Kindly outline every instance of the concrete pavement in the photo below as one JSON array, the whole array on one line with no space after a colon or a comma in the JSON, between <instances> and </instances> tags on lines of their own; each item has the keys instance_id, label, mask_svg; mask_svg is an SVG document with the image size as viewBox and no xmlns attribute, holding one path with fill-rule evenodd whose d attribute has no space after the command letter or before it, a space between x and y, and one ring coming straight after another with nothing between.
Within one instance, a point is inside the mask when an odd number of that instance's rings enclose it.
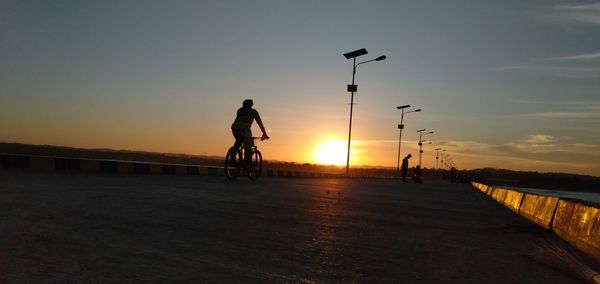
<instances>
[{"instance_id":1,"label":"concrete pavement","mask_svg":"<svg viewBox=\"0 0 600 284\"><path fill-rule=\"evenodd\" d=\"M221 177L131 175L82 173L0 172L0 283L169 282L260 282L463 283L578 283L576 279L524 256L533 250L533 244L543 239L557 239L552 234L524 220L465 184L434 182L422 184L402 183L396 180L318 179L260 179L255 182L242 179L231 182Z\"/></svg>"}]
</instances>

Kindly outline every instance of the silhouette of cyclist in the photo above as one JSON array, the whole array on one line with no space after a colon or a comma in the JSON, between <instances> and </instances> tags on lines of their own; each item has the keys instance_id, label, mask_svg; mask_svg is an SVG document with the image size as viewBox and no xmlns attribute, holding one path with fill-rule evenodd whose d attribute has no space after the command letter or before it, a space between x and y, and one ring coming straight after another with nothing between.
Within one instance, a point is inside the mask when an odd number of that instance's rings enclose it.
<instances>
[{"instance_id":1,"label":"silhouette of cyclist","mask_svg":"<svg viewBox=\"0 0 600 284\"><path fill-rule=\"evenodd\" d=\"M238 149L243 144L245 152L244 162L246 166L251 164L252 154L251 150L254 144L251 128L253 121L256 120L262 132L262 139L269 139L264 126L258 112L252 108L254 102L250 99L243 100L243 105L239 110L238 108L236 118L231 127L232 133L236 140L234 145L234 149Z\"/></svg>"}]
</instances>

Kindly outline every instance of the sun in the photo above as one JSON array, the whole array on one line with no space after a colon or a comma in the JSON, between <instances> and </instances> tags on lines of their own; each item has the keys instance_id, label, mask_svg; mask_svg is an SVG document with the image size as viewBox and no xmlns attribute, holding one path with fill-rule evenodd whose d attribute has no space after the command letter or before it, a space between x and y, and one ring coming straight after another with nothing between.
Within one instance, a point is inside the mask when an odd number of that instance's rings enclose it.
<instances>
[{"instance_id":1,"label":"sun","mask_svg":"<svg viewBox=\"0 0 600 284\"><path fill-rule=\"evenodd\" d=\"M325 165L342 165L346 164L347 149L347 145L345 141L328 141L320 145L320 146L315 153L315 158L317 163Z\"/></svg>"}]
</instances>

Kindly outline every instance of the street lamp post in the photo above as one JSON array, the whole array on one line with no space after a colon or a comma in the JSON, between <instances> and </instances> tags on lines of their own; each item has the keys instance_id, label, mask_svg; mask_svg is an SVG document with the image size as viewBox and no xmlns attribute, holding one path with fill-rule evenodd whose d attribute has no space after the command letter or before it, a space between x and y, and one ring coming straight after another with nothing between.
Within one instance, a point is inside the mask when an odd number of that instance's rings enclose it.
<instances>
[{"instance_id":1,"label":"street lamp post","mask_svg":"<svg viewBox=\"0 0 600 284\"><path fill-rule=\"evenodd\" d=\"M445 151L447 150L443 149L445 150L442 150L441 160L442 168L445 169L444 164L445 166Z\"/></svg>"},{"instance_id":2,"label":"street lamp post","mask_svg":"<svg viewBox=\"0 0 600 284\"><path fill-rule=\"evenodd\" d=\"M398 106L397 109L401 109L401 121L399 125L398 124L399 134L398 152L397 163L397 171L399 175L400 173L400 168L401 148L401 142L402 132L404 128L403 121L404 114L406 114L416 112L420 112L421 110L422 109L417 109L412 111L404 112L405 109L410 107L410 105L404 105L402 106Z\"/></svg>"},{"instance_id":3,"label":"street lamp post","mask_svg":"<svg viewBox=\"0 0 600 284\"><path fill-rule=\"evenodd\" d=\"M449 169L450 162L451 158L450 160L450 155L446 153L445 156L444 160L445 159L444 165L446 170Z\"/></svg>"},{"instance_id":4,"label":"street lamp post","mask_svg":"<svg viewBox=\"0 0 600 284\"><path fill-rule=\"evenodd\" d=\"M429 144L430 145L434 142L423 139L422 141L421 139L421 144L422 150L421 148L420 153L424 153L424 150L423 149L425 144ZM434 132L433 131L429 133L424 133L424 135L426 134L430 134ZM423 143L426 142L428 143Z\"/></svg>"},{"instance_id":5,"label":"street lamp post","mask_svg":"<svg viewBox=\"0 0 600 284\"><path fill-rule=\"evenodd\" d=\"M356 69L358 65L374 61L381 61L386 59L386 56L380 56L374 59L361 62L357 64L356 61L356 57L364 55L368 53L366 49L362 48L362 49L357 50L343 54L346 59L353 59L353 65L352 84L347 86L347 91L351 93L350 116L349 127L348 144L347 159L346 171L346 175L349 175L350 148L351 138L352 121L353 107L353 101L354 93L357 92L357 85L355 85L355 79Z\"/></svg>"},{"instance_id":6,"label":"street lamp post","mask_svg":"<svg viewBox=\"0 0 600 284\"><path fill-rule=\"evenodd\" d=\"M434 133L434 131L430 131L425 133L422 132L427 130L425 129L421 129L416 131L419 132L419 144L418 142L419 148L419 166L422 170L422 152L423 154L422 146L424 141L422 138L422 136L432 134Z\"/></svg>"},{"instance_id":7,"label":"street lamp post","mask_svg":"<svg viewBox=\"0 0 600 284\"><path fill-rule=\"evenodd\" d=\"M439 169L439 150L441 150L441 148L437 148L435 149L436 153L436 169L440 170Z\"/></svg>"}]
</instances>

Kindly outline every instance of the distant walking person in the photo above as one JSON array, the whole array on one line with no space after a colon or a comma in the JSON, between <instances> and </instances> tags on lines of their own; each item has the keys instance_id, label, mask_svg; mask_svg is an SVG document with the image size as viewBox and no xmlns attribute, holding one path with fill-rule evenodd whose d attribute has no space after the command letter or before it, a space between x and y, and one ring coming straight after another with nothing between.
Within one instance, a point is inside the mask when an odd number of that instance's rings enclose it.
<instances>
[{"instance_id":1,"label":"distant walking person","mask_svg":"<svg viewBox=\"0 0 600 284\"><path fill-rule=\"evenodd\" d=\"M408 161L412 156L413 155L409 154L404 158L403 158L401 167L402 175L403 182L407 182L406 178L408 171Z\"/></svg>"},{"instance_id":2,"label":"distant walking person","mask_svg":"<svg viewBox=\"0 0 600 284\"><path fill-rule=\"evenodd\" d=\"M251 127L254 120L257 122L262 132L262 139L269 139L264 126L258 112L252 108L254 102L250 99L243 100L243 106L237 110L236 118L231 127L232 133L236 140L234 145L234 149L238 149L243 144L245 151L245 155L244 160L247 166L251 163L252 156L252 152L251 150L254 143L252 136Z\"/></svg>"}]
</instances>

